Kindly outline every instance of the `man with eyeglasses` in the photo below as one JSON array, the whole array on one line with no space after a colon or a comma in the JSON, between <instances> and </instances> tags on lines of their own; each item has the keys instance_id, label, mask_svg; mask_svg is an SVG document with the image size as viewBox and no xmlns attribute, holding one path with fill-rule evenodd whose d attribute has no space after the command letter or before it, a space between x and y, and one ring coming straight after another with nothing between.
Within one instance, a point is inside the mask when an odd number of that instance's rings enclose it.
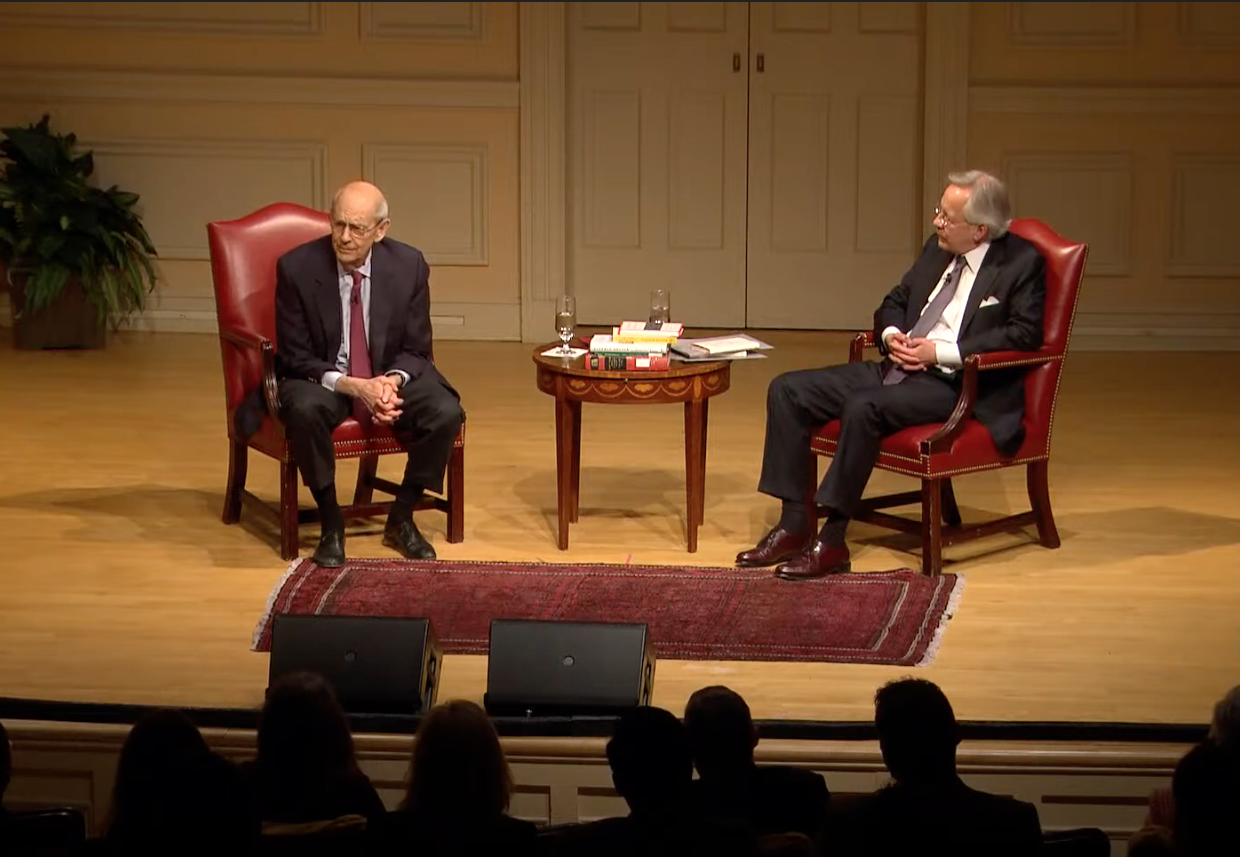
<instances>
[{"instance_id":1,"label":"man with eyeglasses","mask_svg":"<svg viewBox=\"0 0 1240 857\"><path fill-rule=\"evenodd\" d=\"M321 536L312 559L323 567L339 567L345 563L344 523L336 495L332 432L351 415L368 431L375 424L388 427L407 447L409 455L401 485L384 530L383 543L410 559L433 559L437 554L415 525L412 514L425 490L441 491L447 463L463 419L458 394L432 363L432 332L429 313L429 268L420 250L386 237L390 224L387 200L375 185L358 180L338 190L331 204L331 234L302 245L281 256L277 264L276 313L280 416L287 430L292 453L321 514Z\"/></svg>"},{"instance_id":2,"label":"man with eyeglasses","mask_svg":"<svg viewBox=\"0 0 1240 857\"><path fill-rule=\"evenodd\" d=\"M1011 207L1006 188L996 176L973 170L950 175L934 217L935 234L927 240L918 259L881 303L875 317L883 360L788 372L774 379L768 390L765 446L759 491L782 500L781 519L755 546L736 555L738 567L776 566L775 576L789 580L811 579L851 570L845 533L877 459L881 439L906 427L946 421L957 401L964 358L972 354L1011 349L1034 350L1042 344L1046 262L1033 245L1008 231ZM1013 455L1023 442L1024 372L1017 370L983 372L974 413L1003 454ZM813 498L828 514L818 534L811 532L804 500L809 492L810 433L815 427L839 418L840 432L833 460Z\"/></svg>"}]
</instances>

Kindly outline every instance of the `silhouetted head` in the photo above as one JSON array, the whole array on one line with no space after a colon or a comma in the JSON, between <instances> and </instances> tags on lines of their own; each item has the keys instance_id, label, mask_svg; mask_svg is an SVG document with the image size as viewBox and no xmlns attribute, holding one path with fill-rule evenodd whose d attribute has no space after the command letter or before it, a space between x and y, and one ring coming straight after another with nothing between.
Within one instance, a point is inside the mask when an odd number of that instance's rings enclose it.
<instances>
[{"instance_id":1,"label":"silhouetted head","mask_svg":"<svg viewBox=\"0 0 1240 857\"><path fill-rule=\"evenodd\" d=\"M2 799L11 779L12 765L11 746L7 731L2 722L0 722L0 799Z\"/></svg>"},{"instance_id":2,"label":"silhouetted head","mask_svg":"<svg viewBox=\"0 0 1240 857\"><path fill-rule=\"evenodd\" d=\"M290 788L303 786L306 778L341 777L357 770L353 740L347 719L329 682L317 674L298 672L284 676L270 687L258 723L256 764L264 779Z\"/></svg>"},{"instance_id":3,"label":"silhouetted head","mask_svg":"<svg viewBox=\"0 0 1240 857\"><path fill-rule=\"evenodd\" d=\"M1213 716L1209 731L1209 739L1221 748L1240 756L1240 685L1232 688L1219 700L1214 709Z\"/></svg>"},{"instance_id":4,"label":"silhouetted head","mask_svg":"<svg viewBox=\"0 0 1240 857\"><path fill-rule=\"evenodd\" d=\"M1174 838L1180 854L1190 857L1238 852L1238 829L1234 819L1235 808L1240 805L1240 766L1232 753L1209 740L1193 748L1178 763L1173 774L1172 786L1175 808Z\"/></svg>"},{"instance_id":5,"label":"silhouetted head","mask_svg":"<svg viewBox=\"0 0 1240 857\"><path fill-rule=\"evenodd\" d=\"M693 765L687 728L671 713L661 708L642 706L629 710L619 718L606 750L616 790L626 801L633 813L664 813L676 811L681 808L692 779Z\"/></svg>"},{"instance_id":6,"label":"silhouetted head","mask_svg":"<svg viewBox=\"0 0 1240 857\"><path fill-rule=\"evenodd\" d=\"M904 784L938 780L955 775L955 752L960 739L954 712L947 698L938 686L928 680L908 678L888 683L878 690L875 699L875 721L884 762L895 780Z\"/></svg>"},{"instance_id":7,"label":"silhouetted head","mask_svg":"<svg viewBox=\"0 0 1240 857\"><path fill-rule=\"evenodd\" d=\"M433 708L421 722L413 747L409 776L409 783L404 808L430 820L491 819L507 811L513 788L512 779L498 735L484 710L473 702L454 700Z\"/></svg>"},{"instance_id":8,"label":"silhouetted head","mask_svg":"<svg viewBox=\"0 0 1240 857\"><path fill-rule=\"evenodd\" d=\"M706 778L742 771L753 765L753 752L759 740L748 705L740 695L725 686L710 686L700 689L691 695L686 706L684 720L690 739L694 760L700 775Z\"/></svg>"},{"instance_id":9,"label":"silhouetted head","mask_svg":"<svg viewBox=\"0 0 1240 857\"><path fill-rule=\"evenodd\" d=\"M171 816L181 817L200 796L201 779L212 753L195 724L181 710L159 709L144 714L132 727L121 749L113 788L108 829L109 836L133 839L165 832Z\"/></svg>"}]
</instances>

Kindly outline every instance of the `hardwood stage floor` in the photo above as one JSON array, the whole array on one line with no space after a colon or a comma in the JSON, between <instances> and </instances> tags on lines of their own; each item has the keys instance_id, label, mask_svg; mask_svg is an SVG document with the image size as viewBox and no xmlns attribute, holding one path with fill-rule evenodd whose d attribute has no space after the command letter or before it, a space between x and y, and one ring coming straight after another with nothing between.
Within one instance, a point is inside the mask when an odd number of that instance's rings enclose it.
<instances>
[{"instance_id":1,"label":"hardwood stage floor","mask_svg":"<svg viewBox=\"0 0 1240 857\"><path fill-rule=\"evenodd\" d=\"M948 550L949 570L967 578L961 605L934 664L924 670L844 665L659 661L654 702L679 713L688 695L703 684L726 683L745 695L759 719L869 720L874 689L889 678L915 673L943 685L962 720L1205 723L1216 698L1240 680L1240 401L1211 378L1240 378L1240 354L1086 352L1071 355L1063 382L1051 466L1051 493L1064 546L1053 552L1008 536ZM275 534L259 521L226 528L219 520L226 471L226 443L217 339L206 335L125 333L102 352L18 352L0 331L0 408L6 424L0 450L0 584L0 695L45 699L227 707L256 706L265 684L268 656L250 652L250 637L272 588L287 566L275 553ZM553 401L535 389L530 344L439 341L436 354L468 407L465 542L445 543L442 514L421 512L418 523L444 558L730 565L736 551L752 544L777 517L777 503L756 493L767 383L777 372L846 360L847 337L821 333L771 333L772 357L734 366L733 388L711 405L705 522L696 555L684 550L683 410L679 407L587 407L584 414L580 518L566 553L556 549ZM956 490L966 520L1017 509L1026 502L1022 471L960 478ZM885 570L913 563L887 532L858 525L851 533L855 571ZM484 657L448 656L439 698L481 698L486 685ZM278 471L268 458L251 457L249 487L274 498ZM352 556L388 556L376 535L356 535L347 542ZM906 489L912 480L876 473L870 489ZM317 527L302 528L303 552L312 549ZM399 461L389 457L380 473L398 479ZM351 485L355 464L341 466L340 485Z\"/></svg>"}]
</instances>

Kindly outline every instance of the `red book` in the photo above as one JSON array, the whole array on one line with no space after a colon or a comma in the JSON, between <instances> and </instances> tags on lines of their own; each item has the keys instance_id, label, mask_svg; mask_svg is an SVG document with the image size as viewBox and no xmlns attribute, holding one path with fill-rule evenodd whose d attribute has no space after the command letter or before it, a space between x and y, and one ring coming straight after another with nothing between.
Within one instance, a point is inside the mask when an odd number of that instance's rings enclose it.
<instances>
[{"instance_id":1,"label":"red book","mask_svg":"<svg viewBox=\"0 0 1240 857\"><path fill-rule=\"evenodd\" d=\"M670 359L668 355L627 355L589 354L586 358L587 367L594 370L617 371L667 371L670 367Z\"/></svg>"}]
</instances>

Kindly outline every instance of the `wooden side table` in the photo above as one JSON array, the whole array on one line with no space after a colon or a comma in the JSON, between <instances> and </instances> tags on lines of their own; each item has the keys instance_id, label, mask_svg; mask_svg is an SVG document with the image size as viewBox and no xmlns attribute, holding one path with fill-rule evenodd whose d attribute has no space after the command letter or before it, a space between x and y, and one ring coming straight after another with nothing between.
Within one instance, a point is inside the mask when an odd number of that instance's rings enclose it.
<instances>
[{"instance_id":1,"label":"wooden side table","mask_svg":"<svg viewBox=\"0 0 1240 857\"><path fill-rule=\"evenodd\" d=\"M726 391L730 385L731 361L684 362L673 359L667 371L615 371L593 370L586 367L584 355L569 359L542 354L560 343L547 343L533 351L539 389L555 398L557 465L558 542L560 550L568 549L569 524L577 521L579 504L581 415L583 403L616 404L684 404L686 449L687 541L689 553L697 551L697 528L703 522L708 407L709 399Z\"/></svg>"}]
</instances>

